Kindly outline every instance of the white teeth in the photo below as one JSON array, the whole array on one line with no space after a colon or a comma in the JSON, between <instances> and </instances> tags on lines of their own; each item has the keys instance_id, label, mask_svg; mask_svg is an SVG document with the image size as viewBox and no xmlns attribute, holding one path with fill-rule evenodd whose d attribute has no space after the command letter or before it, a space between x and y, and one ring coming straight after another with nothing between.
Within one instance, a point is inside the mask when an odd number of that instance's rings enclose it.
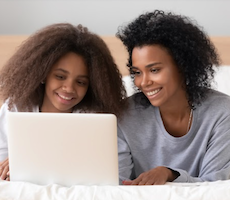
<instances>
[{"instance_id":1,"label":"white teeth","mask_svg":"<svg viewBox=\"0 0 230 200\"><path fill-rule=\"evenodd\" d=\"M73 98L71 97L66 97L59 94L58 94L60 97L66 100L71 100Z\"/></svg>"},{"instance_id":2,"label":"white teeth","mask_svg":"<svg viewBox=\"0 0 230 200\"><path fill-rule=\"evenodd\" d=\"M159 92L161 90L159 89L149 92L147 92L147 95L150 96L155 94Z\"/></svg>"}]
</instances>

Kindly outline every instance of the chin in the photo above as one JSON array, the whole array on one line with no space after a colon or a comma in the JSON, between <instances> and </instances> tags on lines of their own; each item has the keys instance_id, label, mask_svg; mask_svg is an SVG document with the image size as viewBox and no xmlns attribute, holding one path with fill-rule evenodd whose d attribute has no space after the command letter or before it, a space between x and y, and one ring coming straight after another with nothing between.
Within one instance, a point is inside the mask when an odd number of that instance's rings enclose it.
<instances>
[{"instance_id":1,"label":"chin","mask_svg":"<svg viewBox=\"0 0 230 200\"><path fill-rule=\"evenodd\" d=\"M156 107L159 107L163 104L161 102L151 101L149 100L151 104L152 105Z\"/></svg>"}]
</instances>

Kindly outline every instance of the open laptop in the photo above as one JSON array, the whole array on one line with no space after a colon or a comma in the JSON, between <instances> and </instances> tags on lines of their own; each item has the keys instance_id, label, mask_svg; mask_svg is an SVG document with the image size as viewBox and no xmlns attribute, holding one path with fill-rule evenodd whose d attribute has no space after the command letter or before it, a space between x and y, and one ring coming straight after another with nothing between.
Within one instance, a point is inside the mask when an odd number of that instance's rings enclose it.
<instances>
[{"instance_id":1,"label":"open laptop","mask_svg":"<svg viewBox=\"0 0 230 200\"><path fill-rule=\"evenodd\" d=\"M59 184L63 186L82 185L119 185L118 169L117 134L117 119L115 115L109 114L57 113L9 112L7 116L8 130L8 141L9 157L10 177L11 181L24 181L42 185L53 184Z\"/></svg>"}]
</instances>

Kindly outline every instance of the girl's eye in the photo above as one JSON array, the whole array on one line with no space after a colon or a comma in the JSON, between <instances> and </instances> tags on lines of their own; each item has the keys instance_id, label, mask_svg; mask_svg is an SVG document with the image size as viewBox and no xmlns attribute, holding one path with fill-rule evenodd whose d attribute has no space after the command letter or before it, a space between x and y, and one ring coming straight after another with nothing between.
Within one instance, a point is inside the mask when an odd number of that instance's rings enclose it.
<instances>
[{"instance_id":1,"label":"girl's eye","mask_svg":"<svg viewBox=\"0 0 230 200\"><path fill-rule=\"evenodd\" d=\"M60 75L55 75L57 79L62 80L64 79L64 76Z\"/></svg>"},{"instance_id":2,"label":"girl's eye","mask_svg":"<svg viewBox=\"0 0 230 200\"><path fill-rule=\"evenodd\" d=\"M89 84L85 81L77 81L77 83L81 86L87 86Z\"/></svg>"}]
</instances>

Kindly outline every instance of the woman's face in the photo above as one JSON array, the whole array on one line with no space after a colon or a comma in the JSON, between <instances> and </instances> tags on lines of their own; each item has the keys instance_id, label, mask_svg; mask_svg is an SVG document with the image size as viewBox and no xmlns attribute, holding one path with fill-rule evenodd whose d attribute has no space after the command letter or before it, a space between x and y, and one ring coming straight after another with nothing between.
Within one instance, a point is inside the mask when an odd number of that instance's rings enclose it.
<instances>
[{"instance_id":1,"label":"woman's face","mask_svg":"<svg viewBox=\"0 0 230 200\"><path fill-rule=\"evenodd\" d=\"M131 71L134 75L134 83L145 95L148 98L152 105L160 107L170 105L177 105L173 103L179 103L182 99L186 99L186 94L183 88L183 77L179 72L177 67L173 59L166 49L159 45L147 45L149 46L136 47L133 49L132 56L132 62L133 66L131 67Z\"/></svg>"},{"instance_id":2,"label":"woman's face","mask_svg":"<svg viewBox=\"0 0 230 200\"><path fill-rule=\"evenodd\" d=\"M51 69L45 81L45 91L43 103L41 109L42 112L72 112L74 106L78 104L84 97L88 89L89 83L88 69L82 56L72 52L68 53L60 59L58 61Z\"/></svg>"}]
</instances>

